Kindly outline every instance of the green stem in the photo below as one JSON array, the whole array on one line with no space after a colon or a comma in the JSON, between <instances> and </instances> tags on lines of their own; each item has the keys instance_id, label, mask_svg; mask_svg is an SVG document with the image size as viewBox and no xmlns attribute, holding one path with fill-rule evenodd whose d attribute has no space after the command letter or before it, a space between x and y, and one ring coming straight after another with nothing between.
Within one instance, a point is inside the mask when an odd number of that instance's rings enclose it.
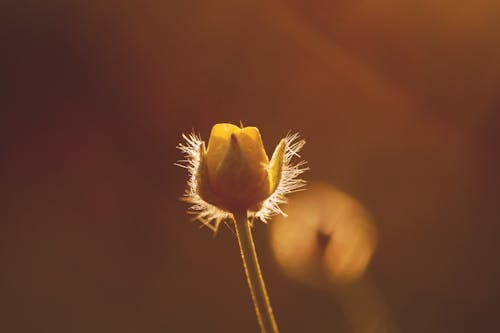
<instances>
[{"instance_id":1,"label":"green stem","mask_svg":"<svg viewBox=\"0 0 500 333\"><path fill-rule=\"evenodd\" d=\"M235 226L241 255L246 276L252 299L259 324L262 332L269 333L275 333L279 332L273 313L268 295L261 271L252 235L251 226L247 216L247 211L234 213Z\"/></svg>"}]
</instances>

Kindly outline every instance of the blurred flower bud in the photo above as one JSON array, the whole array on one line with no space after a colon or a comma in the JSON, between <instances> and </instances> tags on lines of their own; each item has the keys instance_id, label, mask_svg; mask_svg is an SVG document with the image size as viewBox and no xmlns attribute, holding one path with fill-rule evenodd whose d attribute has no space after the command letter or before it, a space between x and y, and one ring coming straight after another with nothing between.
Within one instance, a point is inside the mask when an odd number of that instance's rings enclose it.
<instances>
[{"instance_id":1,"label":"blurred flower bud","mask_svg":"<svg viewBox=\"0 0 500 333\"><path fill-rule=\"evenodd\" d=\"M271 244L275 257L283 271L290 277L306 284L318 287L350 283L359 279L364 273L370 261L376 246L376 229L366 209L355 199L331 186L319 184L313 184L308 191L294 197L289 207L287 219L277 218L271 225Z\"/></svg>"}]
</instances>

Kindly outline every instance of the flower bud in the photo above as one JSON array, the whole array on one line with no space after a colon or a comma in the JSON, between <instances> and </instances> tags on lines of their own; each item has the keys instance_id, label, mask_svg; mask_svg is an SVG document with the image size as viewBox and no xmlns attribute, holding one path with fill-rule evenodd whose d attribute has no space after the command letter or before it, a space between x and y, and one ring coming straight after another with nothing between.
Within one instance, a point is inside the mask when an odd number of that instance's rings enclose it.
<instances>
[{"instance_id":1,"label":"flower bud","mask_svg":"<svg viewBox=\"0 0 500 333\"><path fill-rule=\"evenodd\" d=\"M200 164L198 180L200 195L205 201L231 212L238 210L257 208L268 197L272 194L271 183L276 183L275 179L270 181L268 169L269 161L263 145L259 130L255 127L240 128L234 125L224 123L213 126L209 140L207 149L201 149Z\"/></svg>"},{"instance_id":2,"label":"flower bud","mask_svg":"<svg viewBox=\"0 0 500 333\"><path fill-rule=\"evenodd\" d=\"M293 165L292 158L299 157L298 153L306 142L296 134L289 134L281 140L274 152L270 161L265 151L259 131L256 127L246 127L242 128L226 123L220 123L213 126L207 147L203 140L195 134L183 135L185 143L179 143L178 148L185 154L185 159L180 161L176 165L186 168L189 174L188 185L182 199L191 204L189 212L195 215L195 219L200 221L205 225L215 231L223 220L235 213L246 211L252 216L266 222L274 215L279 214L286 215L279 206L287 201L286 194L302 189L306 182L298 177L308 169L304 160Z\"/></svg>"}]
</instances>

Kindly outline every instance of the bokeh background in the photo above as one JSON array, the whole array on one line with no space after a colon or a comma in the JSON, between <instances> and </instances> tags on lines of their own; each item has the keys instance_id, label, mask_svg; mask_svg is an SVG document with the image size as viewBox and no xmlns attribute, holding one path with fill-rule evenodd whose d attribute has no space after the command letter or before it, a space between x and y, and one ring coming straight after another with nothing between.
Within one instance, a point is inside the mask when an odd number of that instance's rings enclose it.
<instances>
[{"instance_id":1,"label":"bokeh background","mask_svg":"<svg viewBox=\"0 0 500 333\"><path fill-rule=\"evenodd\" d=\"M500 130L500 5L497 1L393 0L155 1L4 1L0 11L0 97L1 160L0 191L0 332L256 332L258 328L243 275L234 234L225 227L215 237L184 214L187 207L177 199L185 189L186 171L172 164L182 157L176 148L182 133L194 130L206 138L215 122L241 122L260 127L268 153L289 130L300 132L308 141L302 155L309 163L308 180L332 185L359 201L371 215L378 234L377 246L366 275L400 332L495 332L500 330L499 206ZM353 332L354 326L342 310L342 287L335 292L301 283L287 276L274 259L269 240L270 225L257 224L254 233L277 319L283 332Z\"/></svg>"}]
</instances>

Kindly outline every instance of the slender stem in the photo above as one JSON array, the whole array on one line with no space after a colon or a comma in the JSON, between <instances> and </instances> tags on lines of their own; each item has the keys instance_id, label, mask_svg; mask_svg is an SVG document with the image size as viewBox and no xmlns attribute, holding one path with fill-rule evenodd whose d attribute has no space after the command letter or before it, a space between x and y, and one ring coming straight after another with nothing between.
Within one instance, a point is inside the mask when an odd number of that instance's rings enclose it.
<instances>
[{"instance_id":1,"label":"slender stem","mask_svg":"<svg viewBox=\"0 0 500 333\"><path fill-rule=\"evenodd\" d=\"M246 276L255 310L262 333L275 333L279 332L273 313L260 267L252 235L251 226L247 216L247 211L234 213L235 226L241 255Z\"/></svg>"}]
</instances>

